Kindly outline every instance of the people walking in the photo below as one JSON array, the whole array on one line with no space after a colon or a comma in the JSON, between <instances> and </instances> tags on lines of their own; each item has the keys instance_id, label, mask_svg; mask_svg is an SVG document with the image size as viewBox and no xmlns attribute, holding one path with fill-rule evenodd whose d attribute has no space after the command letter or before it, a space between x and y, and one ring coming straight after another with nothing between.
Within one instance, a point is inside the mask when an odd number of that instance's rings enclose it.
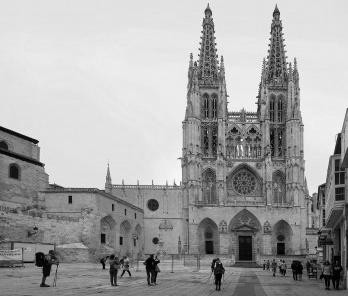
<instances>
[{"instance_id":1,"label":"people walking","mask_svg":"<svg viewBox=\"0 0 348 296\"><path fill-rule=\"evenodd\" d=\"M325 263L323 265L322 272L325 282L325 288L326 290L330 290L330 281L332 273L331 265L330 265L329 261L325 261Z\"/></svg>"},{"instance_id":2,"label":"people walking","mask_svg":"<svg viewBox=\"0 0 348 296\"><path fill-rule=\"evenodd\" d=\"M214 271L215 280L216 290L219 291L221 290L221 280L223 275L225 271L225 270L222 263L219 258L217 258L214 267Z\"/></svg>"},{"instance_id":3,"label":"people walking","mask_svg":"<svg viewBox=\"0 0 348 296\"><path fill-rule=\"evenodd\" d=\"M302 281L303 267L302 263L299 261L297 264L297 270L298 268L297 272L298 274L298 278L301 282Z\"/></svg>"},{"instance_id":4,"label":"people walking","mask_svg":"<svg viewBox=\"0 0 348 296\"><path fill-rule=\"evenodd\" d=\"M156 285L157 285L156 279L157 281L157 276L160 271L158 264L160 263L160 261L157 256L155 256L154 261L153 279L153 284Z\"/></svg>"},{"instance_id":5,"label":"people walking","mask_svg":"<svg viewBox=\"0 0 348 296\"><path fill-rule=\"evenodd\" d=\"M124 256L121 263L122 263L122 269L123 269L122 273L120 277L122 278L122 277L126 271L127 271L127 272L131 278L131 273L129 269L130 267L130 261L128 257L129 256Z\"/></svg>"},{"instance_id":6,"label":"people walking","mask_svg":"<svg viewBox=\"0 0 348 296\"><path fill-rule=\"evenodd\" d=\"M285 261L286 260L282 260L280 265L281 275L284 276L286 275L286 271L287 267Z\"/></svg>"},{"instance_id":7,"label":"people walking","mask_svg":"<svg viewBox=\"0 0 348 296\"><path fill-rule=\"evenodd\" d=\"M155 266L154 261L154 255L152 254L145 260L144 264L146 268L147 280L148 287L153 285L154 277L154 270Z\"/></svg>"},{"instance_id":8,"label":"people walking","mask_svg":"<svg viewBox=\"0 0 348 296\"><path fill-rule=\"evenodd\" d=\"M268 259L266 265L266 270L269 271L270 269L270 262Z\"/></svg>"},{"instance_id":9,"label":"people walking","mask_svg":"<svg viewBox=\"0 0 348 296\"><path fill-rule=\"evenodd\" d=\"M118 257L113 255L112 254L109 258L110 270L109 268L110 278L111 286L118 286L117 281L117 276L118 270L120 267L120 262Z\"/></svg>"},{"instance_id":10,"label":"people walking","mask_svg":"<svg viewBox=\"0 0 348 296\"><path fill-rule=\"evenodd\" d=\"M213 274L215 266L215 265L218 258L214 258L212 261L211 266L211 271Z\"/></svg>"},{"instance_id":11,"label":"people walking","mask_svg":"<svg viewBox=\"0 0 348 296\"><path fill-rule=\"evenodd\" d=\"M266 268L266 261L264 259L263 264L263 270L267 269Z\"/></svg>"},{"instance_id":12,"label":"people walking","mask_svg":"<svg viewBox=\"0 0 348 296\"><path fill-rule=\"evenodd\" d=\"M274 258L271 265L271 266L273 274L273 277L275 277L277 268L277 264Z\"/></svg>"},{"instance_id":13,"label":"people walking","mask_svg":"<svg viewBox=\"0 0 348 296\"><path fill-rule=\"evenodd\" d=\"M332 280L334 289L338 290L339 289L339 285L341 276L341 273L343 269L338 260L336 260L332 267Z\"/></svg>"},{"instance_id":14,"label":"people walking","mask_svg":"<svg viewBox=\"0 0 348 296\"><path fill-rule=\"evenodd\" d=\"M297 281L298 277L297 276L298 270L297 266L297 262L294 260L293 259L291 266L292 271L293 275L293 279Z\"/></svg>"}]
</instances>

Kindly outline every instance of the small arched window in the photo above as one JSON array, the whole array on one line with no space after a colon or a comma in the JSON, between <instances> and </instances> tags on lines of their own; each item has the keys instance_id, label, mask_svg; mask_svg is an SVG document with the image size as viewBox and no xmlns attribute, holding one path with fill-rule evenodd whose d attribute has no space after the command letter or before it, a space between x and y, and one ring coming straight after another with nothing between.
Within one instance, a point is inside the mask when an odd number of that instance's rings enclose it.
<instances>
[{"instance_id":1,"label":"small arched window","mask_svg":"<svg viewBox=\"0 0 348 296\"><path fill-rule=\"evenodd\" d=\"M207 118L205 119L209 118L209 100L208 96L205 96L204 99L204 118Z\"/></svg>"},{"instance_id":2,"label":"small arched window","mask_svg":"<svg viewBox=\"0 0 348 296\"><path fill-rule=\"evenodd\" d=\"M278 119L278 122L282 122L283 120L283 102L281 96L278 100L277 112L278 114L277 113L278 117L277 115Z\"/></svg>"},{"instance_id":3,"label":"small arched window","mask_svg":"<svg viewBox=\"0 0 348 296\"><path fill-rule=\"evenodd\" d=\"M215 119L217 118L217 98L215 97L213 97L212 102L212 118Z\"/></svg>"},{"instance_id":4,"label":"small arched window","mask_svg":"<svg viewBox=\"0 0 348 296\"><path fill-rule=\"evenodd\" d=\"M0 149L8 150L8 144L4 141L0 141Z\"/></svg>"},{"instance_id":5,"label":"small arched window","mask_svg":"<svg viewBox=\"0 0 348 296\"><path fill-rule=\"evenodd\" d=\"M10 164L9 169L9 177L15 179L19 180L20 178L20 169L18 165L16 164Z\"/></svg>"},{"instance_id":6,"label":"small arched window","mask_svg":"<svg viewBox=\"0 0 348 296\"><path fill-rule=\"evenodd\" d=\"M273 122L274 122L275 118L275 100L273 96L270 99L270 110L269 108L270 115L269 113L270 117L270 121Z\"/></svg>"}]
</instances>

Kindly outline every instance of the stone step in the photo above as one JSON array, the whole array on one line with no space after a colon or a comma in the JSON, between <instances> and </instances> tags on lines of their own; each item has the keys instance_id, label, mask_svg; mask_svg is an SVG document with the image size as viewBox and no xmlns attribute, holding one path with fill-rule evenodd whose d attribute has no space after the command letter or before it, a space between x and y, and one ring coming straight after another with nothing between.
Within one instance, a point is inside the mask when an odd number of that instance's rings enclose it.
<instances>
[{"instance_id":1,"label":"stone step","mask_svg":"<svg viewBox=\"0 0 348 296\"><path fill-rule=\"evenodd\" d=\"M261 268L260 264L259 266L255 261L236 261L234 265L232 266L235 267L252 268Z\"/></svg>"}]
</instances>

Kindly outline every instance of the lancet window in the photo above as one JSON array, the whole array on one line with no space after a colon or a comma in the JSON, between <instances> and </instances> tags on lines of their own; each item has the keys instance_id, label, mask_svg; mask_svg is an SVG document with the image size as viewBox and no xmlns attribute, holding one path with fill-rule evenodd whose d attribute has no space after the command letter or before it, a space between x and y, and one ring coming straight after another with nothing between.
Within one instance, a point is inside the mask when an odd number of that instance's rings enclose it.
<instances>
[{"instance_id":1,"label":"lancet window","mask_svg":"<svg viewBox=\"0 0 348 296\"><path fill-rule=\"evenodd\" d=\"M286 193L285 180L284 176L281 172L278 172L274 173L272 178L273 180L273 202L277 204L285 204L286 202Z\"/></svg>"},{"instance_id":2,"label":"lancet window","mask_svg":"<svg viewBox=\"0 0 348 296\"><path fill-rule=\"evenodd\" d=\"M204 99L204 105L203 110L204 114L203 114L205 119L209 118L209 100L208 96L205 96Z\"/></svg>"},{"instance_id":3,"label":"lancet window","mask_svg":"<svg viewBox=\"0 0 348 296\"><path fill-rule=\"evenodd\" d=\"M282 96L281 95L276 98L274 95L271 95L269 103L269 113L270 121L276 123L283 123L284 119L284 100Z\"/></svg>"},{"instance_id":4,"label":"lancet window","mask_svg":"<svg viewBox=\"0 0 348 296\"><path fill-rule=\"evenodd\" d=\"M216 203L216 177L215 172L211 169L207 169L207 170L203 172L202 179L202 187L203 199L204 203L208 204L212 204Z\"/></svg>"},{"instance_id":5,"label":"lancet window","mask_svg":"<svg viewBox=\"0 0 348 296\"><path fill-rule=\"evenodd\" d=\"M202 152L204 156L209 157L215 157L217 153L218 137L218 128L216 123L204 123L201 130L202 130L202 136L201 134L202 142Z\"/></svg>"},{"instance_id":6,"label":"lancet window","mask_svg":"<svg viewBox=\"0 0 348 296\"><path fill-rule=\"evenodd\" d=\"M218 98L214 97L212 99L212 118L215 119L217 118L217 99Z\"/></svg>"},{"instance_id":7,"label":"lancet window","mask_svg":"<svg viewBox=\"0 0 348 296\"><path fill-rule=\"evenodd\" d=\"M218 99L216 94L214 94L211 96L205 93L202 98L201 109L202 107L202 118L205 119L216 119L218 114L217 106L218 104Z\"/></svg>"},{"instance_id":8,"label":"lancet window","mask_svg":"<svg viewBox=\"0 0 348 296\"><path fill-rule=\"evenodd\" d=\"M274 157L283 157L284 155L285 139L283 129L282 127L277 128L273 127L270 131L270 142L271 156Z\"/></svg>"}]
</instances>

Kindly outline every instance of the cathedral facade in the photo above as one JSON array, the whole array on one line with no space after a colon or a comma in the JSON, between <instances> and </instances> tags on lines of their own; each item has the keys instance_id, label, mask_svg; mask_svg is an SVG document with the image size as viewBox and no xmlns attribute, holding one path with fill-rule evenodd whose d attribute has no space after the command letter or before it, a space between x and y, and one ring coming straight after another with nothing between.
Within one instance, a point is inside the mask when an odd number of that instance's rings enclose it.
<instances>
[{"instance_id":1,"label":"cathedral facade","mask_svg":"<svg viewBox=\"0 0 348 296\"><path fill-rule=\"evenodd\" d=\"M278 8L274 9L271 27L271 35L267 59L263 59L261 79L257 99L257 112L249 112L243 109L239 112L229 111L227 107L227 92L223 57L218 61L214 32L215 30L211 10L208 5L205 11L199 56L198 61L194 61L191 53L188 74L187 101L186 115L183 124L182 185L184 205L184 213L187 223L187 243L189 251L210 254L217 253L234 255L236 260L256 260L259 255L279 255L304 254L308 248L306 241L307 214L306 201L308 194L305 178L305 166L303 144L303 124L301 115L299 77L296 60L291 64L286 62L282 25Z\"/></svg>"}]
</instances>

